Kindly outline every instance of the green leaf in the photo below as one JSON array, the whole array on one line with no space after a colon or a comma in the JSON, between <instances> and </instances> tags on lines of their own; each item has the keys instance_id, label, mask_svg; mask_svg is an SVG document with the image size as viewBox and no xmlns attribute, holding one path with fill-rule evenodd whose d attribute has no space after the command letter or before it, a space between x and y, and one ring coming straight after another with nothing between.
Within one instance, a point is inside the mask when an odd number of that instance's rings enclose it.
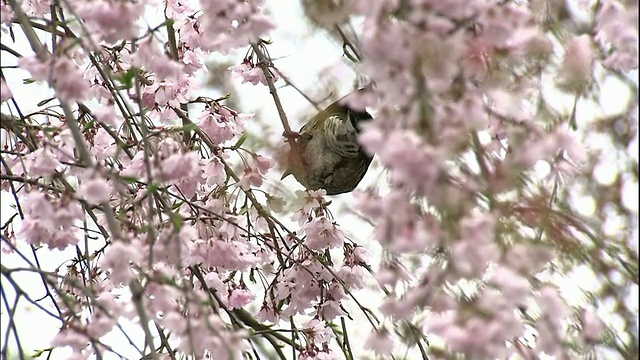
<instances>
[{"instance_id":1,"label":"green leaf","mask_svg":"<svg viewBox=\"0 0 640 360\"><path fill-rule=\"evenodd\" d=\"M182 217L174 213L171 216L171 221L173 225L174 229L178 230L181 229L182 225L183 225L183 221Z\"/></svg>"},{"instance_id":2,"label":"green leaf","mask_svg":"<svg viewBox=\"0 0 640 360\"><path fill-rule=\"evenodd\" d=\"M135 76L135 72L138 71L136 68L131 68L126 71L127 72L121 73L117 74L119 75L114 76L115 79L127 88L131 88L133 85L133 80Z\"/></svg>"},{"instance_id":3,"label":"green leaf","mask_svg":"<svg viewBox=\"0 0 640 360\"><path fill-rule=\"evenodd\" d=\"M214 100L214 102L218 102L229 99L231 96L231 94L229 93L225 95Z\"/></svg>"},{"instance_id":4,"label":"green leaf","mask_svg":"<svg viewBox=\"0 0 640 360\"><path fill-rule=\"evenodd\" d=\"M240 148L246 140L247 139L247 135L245 134L244 133L232 147L232 150L236 150Z\"/></svg>"},{"instance_id":5,"label":"green leaf","mask_svg":"<svg viewBox=\"0 0 640 360\"><path fill-rule=\"evenodd\" d=\"M188 123L178 127L176 128L180 131L195 131L197 128L198 130L198 125L193 123Z\"/></svg>"},{"instance_id":6,"label":"green leaf","mask_svg":"<svg viewBox=\"0 0 640 360\"><path fill-rule=\"evenodd\" d=\"M93 119L92 119L88 121L83 128L83 132L93 128L95 124L95 120Z\"/></svg>"},{"instance_id":7,"label":"green leaf","mask_svg":"<svg viewBox=\"0 0 640 360\"><path fill-rule=\"evenodd\" d=\"M121 180L130 184L133 184L137 182L138 180L138 178L137 177L125 176L121 176L120 178Z\"/></svg>"},{"instance_id":8,"label":"green leaf","mask_svg":"<svg viewBox=\"0 0 640 360\"><path fill-rule=\"evenodd\" d=\"M46 104L55 99L55 98L51 97L53 98L49 98L41 101L37 103L37 106L42 106Z\"/></svg>"}]
</instances>

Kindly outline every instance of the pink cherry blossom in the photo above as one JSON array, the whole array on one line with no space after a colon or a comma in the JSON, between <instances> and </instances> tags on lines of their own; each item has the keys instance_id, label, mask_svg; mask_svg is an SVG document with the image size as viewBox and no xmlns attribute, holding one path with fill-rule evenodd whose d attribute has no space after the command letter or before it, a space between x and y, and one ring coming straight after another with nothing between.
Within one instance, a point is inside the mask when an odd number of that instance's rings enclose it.
<instances>
[{"instance_id":1,"label":"pink cherry blossom","mask_svg":"<svg viewBox=\"0 0 640 360\"><path fill-rule=\"evenodd\" d=\"M494 284L502 290L505 298L509 299L514 304L520 305L524 304L531 290L531 286L528 280L521 275L506 267L502 266L499 266L491 270L490 283Z\"/></svg>"},{"instance_id":2,"label":"pink cherry blossom","mask_svg":"<svg viewBox=\"0 0 640 360\"><path fill-rule=\"evenodd\" d=\"M568 86L579 86L589 80L591 76L592 69L594 58L591 37L587 35L582 35L570 40L567 47L560 74L559 75L566 81Z\"/></svg>"},{"instance_id":3,"label":"pink cherry blossom","mask_svg":"<svg viewBox=\"0 0 640 360\"><path fill-rule=\"evenodd\" d=\"M583 309L582 314L582 328L581 337L584 342L589 344L600 340L604 334L606 327L602 321L595 312L589 309Z\"/></svg>"},{"instance_id":4,"label":"pink cherry blossom","mask_svg":"<svg viewBox=\"0 0 640 360\"><path fill-rule=\"evenodd\" d=\"M144 2L133 3L98 0L90 2L78 1L73 1L74 9L82 20L83 20L89 31L97 35L99 39L109 43L114 43L121 39L132 39L138 35L138 28L136 24L138 18L142 15L144 8Z\"/></svg>"},{"instance_id":5,"label":"pink cherry blossom","mask_svg":"<svg viewBox=\"0 0 640 360\"><path fill-rule=\"evenodd\" d=\"M165 80L168 78L178 78L184 68L179 63L168 57L162 48L162 44L153 41L153 37L146 41L140 42L137 52L133 56L132 60L132 65L139 67L144 65L146 70L153 72L157 80Z\"/></svg>"},{"instance_id":6,"label":"pink cherry blossom","mask_svg":"<svg viewBox=\"0 0 640 360\"><path fill-rule=\"evenodd\" d=\"M238 113L223 106L218 106L201 113L199 126L206 135L216 144L220 144L231 139L235 136L240 134L243 130L243 118Z\"/></svg>"},{"instance_id":7,"label":"pink cherry blossom","mask_svg":"<svg viewBox=\"0 0 640 360\"><path fill-rule=\"evenodd\" d=\"M611 48L610 54L603 62L603 66L613 69L623 71L628 71L638 68L638 54L637 11L627 11L621 2L614 0L604 1L598 12L595 20L597 32L596 39L606 46ZM635 25L635 31L632 29Z\"/></svg>"},{"instance_id":8,"label":"pink cherry blossom","mask_svg":"<svg viewBox=\"0 0 640 360\"><path fill-rule=\"evenodd\" d=\"M225 52L236 47L248 44L275 27L275 24L266 16L261 14L258 6L262 2L253 0L241 3L238 3L232 0L224 0L215 2L207 1L201 1L202 10L204 15L202 24L204 36L203 40L208 48Z\"/></svg>"},{"instance_id":9,"label":"pink cherry blossom","mask_svg":"<svg viewBox=\"0 0 640 360\"><path fill-rule=\"evenodd\" d=\"M79 187L77 191L77 195L81 198L92 204L98 205L109 200L109 195L111 191L110 187L106 180L101 178L96 178L83 182Z\"/></svg>"},{"instance_id":10,"label":"pink cherry blossom","mask_svg":"<svg viewBox=\"0 0 640 360\"><path fill-rule=\"evenodd\" d=\"M251 65L247 62L243 62L242 64L231 66L229 68L234 76L242 79L242 83L246 83L248 82L256 86L259 83L266 84L265 76L260 69Z\"/></svg>"},{"instance_id":11,"label":"pink cherry blossom","mask_svg":"<svg viewBox=\"0 0 640 360\"><path fill-rule=\"evenodd\" d=\"M316 217L304 226L305 233L307 237L305 244L312 250L320 250L328 247L333 248L342 245L344 240L344 236L341 230L337 228L337 226L324 217Z\"/></svg>"},{"instance_id":12,"label":"pink cherry blossom","mask_svg":"<svg viewBox=\"0 0 640 360\"><path fill-rule=\"evenodd\" d=\"M51 340L51 345L55 347L62 347L67 346L71 347L75 351L79 351L87 346L89 342L89 340L86 335L84 335L71 329L66 329L61 331Z\"/></svg>"},{"instance_id":13,"label":"pink cherry blossom","mask_svg":"<svg viewBox=\"0 0 640 360\"><path fill-rule=\"evenodd\" d=\"M47 244L49 248L64 249L68 246L76 245L79 241L77 229L74 226L76 221L81 220L84 216L82 209L78 203L72 200L67 199L61 200L57 199L53 199L43 193L36 192L32 192L27 194L25 201L28 205L24 207L25 218L17 235L23 238L29 243L35 246L43 244Z\"/></svg>"},{"instance_id":14,"label":"pink cherry blossom","mask_svg":"<svg viewBox=\"0 0 640 360\"><path fill-rule=\"evenodd\" d=\"M236 309L243 307L251 302L256 296L248 290L244 289L237 288L232 290L228 300L229 307Z\"/></svg>"},{"instance_id":15,"label":"pink cherry blossom","mask_svg":"<svg viewBox=\"0 0 640 360\"><path fill-rule=\"evenodd\" d=\"M26 162L26 169L29 175L35 178L43 176L53 176L56 172L56 170L62 170L62 165L60 162L50 150L45 148L42 148L35 151L28 156Z\"/></svg>"},{"instance_id":16,"label":"pink cherry blossom","mask_svg":"<svg viewBox=\"0 0 640 360\"><path fill-rule=\"evenodd\" d=\"M245 167L245 168L240 181L239 184L242 189L247 190L251 188L252 186L259 187L263 184L263 177L261 173L257 169L249 167Z\"/></svg>"},{"instance_id":17,"label":"pink cherry blossom","mask_svg":"<svg viewBox=\"0 0 640 360\"><path fill-rule=\"evenodd\" d=\"M359 266L342 266L338 272L338 274L343 281L352 289L358 289L363 287L365 282L365 271L363 267Z\"/></svg>"},{"instance_id":18,"label":"pink cherry blossom","mask_svg":"<svg viewBox=\"0 0 640 360\"><path fill-rule=\"evenodd\" d=\"M133 245L120 242L115 242L106 253L104 257L100 262L104 268L109 269L111 281L117 284L127 284L135 275L131 266L131 263L138 263L141 258L141 255Z\"/></svg>"},{"instance_id":19,"label":"pink cherry blossom","mask_svg":"<svg viewBox=\"0 0 640 360\"><path fill-rule=\"evenodd\" d=\"M394 347L394 343L390 336L388 330L382 328L382 330L371 332L366 341L364 345L364 348L371 350L380 356L386 356L390 355Z\"/></svg>"},{"instance_id":20,"label":"pink cherry blossom","mask_svg":"<svg viewBox=\"0 0 640 360\"><path fill-rule=\"evenodd\" d=\"M0 78L0 102L4 102L11 98L12 96L10 89L4 79L5 78ZM5 6L4 4L0 4L0 6Z\"/></svg>"},{"instance_id":21,"label":"pink cherry blossom","mask_svg":"<svg viewBox=\"0 0 640 360\"><path fill-rule=\"evenodd\" d=\"M346 296L346 293L344 288L342 284L338 282L333 282L329 285L329 289L328 293L331 297L333 299L337 301L341 300L342 299Z\"/></svg>"},{"instance_id":22,"label":"pink cherry blossom","mask_svg":"<svg viewBox=\"0 0 640 360\"><path fill-rule=\"evenodd\" d=\"M103 123L114 127L118 127L120 122L113 106L105 106L98 108L94 113L97 119Z\"/></svg>"},{"instance_id":23,"label":"pink cherry blossom","mask_svg":"<svg viewBox=\"0 0 640 360\"><path fill-rule=\"evenodd\" d=\"M47 14L51 11L51 0L28 0L23 3L24 10L28 15L35 16L41 16Z\"/></svg>"},{"instance_id":24,"label":"pink cherry blossom","mask_svg":"<svg viewBox=\"0 0 640 360\"><path fill-rule=\"evenodd\" d=\"M112 137L101 127L96 133L93 139L93 144L90 145L90 149L91 153L95 156L97 160L102 161L117 154L117 146L114 141Z\"/></svg>"},{"instance_id":25,"label":"pink cherry blossom","mask_svg":"<svg viewBox=\"0 0 640 360\"><path fill-rule=\"evenodd\" d=\"M212 184L222 185L226 177L224 170L224 165L215 157L208 160L204 161L201 161L205 164L202 168L206 178L207 185L214 185Z\"/></svg>"},{"instance_id":26,"label":"pink cherry blossom","mask_svg":"<svg viewBox=\"0 0 640 360\"><path fill-rule=\"evenodd\" d=\"M318 315L322 317L323 319L328 320L332 320L339 316L343 316L348 314L341 307L340 302L329 300L321 304L318 310Z\"/></svg>"},{"instance_id":27,"label":"pink cherry blossom","mask_svg":"<svg viewBox=\"0 0 640 360\"><path fill-rule=\"evenodd\" d=\"M70 101L83 100L89 92L89 83L83 79L82 73L78 66L70 59L63 57L49 57L42 62L34 56L19 58L18 65L25 70L29 71L35 80L48 82L55 90L59 98L63 101Z\"/></svg>"},{"instance_id":28,"label":"pink cherry blossom","mask_svg":"<svg viewBox=\"0 0 640 360\"><path fill-rule=\"evenodd\" d=\"M259 320L265 322L277 323L278 322L280 318L278 313L268 301L265 301L260 309L260 310L257 315L256 315Z\"/></svg>"},{"instance_id":29,"label":"pink cherry blossom","mask_svg":"<svg viewBox=\"0 0 640 360\"><path fill-rule=\"evenodd\" d=\"M396 283L400 281L406 282L410 280L412 276L409 272L403 265L397 262L394 262L390 264L383 264L378 270L375 275L376 279L380 285L389 285L395 287Z\"/></svg>"},{"instance_id":30,"label":"pink cherry blossom","mask_svg":"<svg viewBox=\"0 0 640 360\"><path fill-rule=\"evenodd\" d=\"M5 25L9 24L13 16L13 12L9 6L9 5L5 3L1 3L0 6L0 23Z\"/></svg>"},{"instance_id":31,"label":"pink cherry blossom","mask_svg":"<svg viewBox=\"0 0 640 360\"><path fill-rule=\"evenodd\" d=\"M317 344L327 343L332 337L331 331L327 328L325 323L318 319L313 319L301 325L303 330L303 331L309 342Z\"/></svg>"},{"instance_id":32,"label":"pink cherry blossom","mask_svg":"<svg viewBox=\"0 0 640 360\"><path fill-rule=\"evenodd\" d=\"M633 338L634 310L627 301L633 288L635 208L628 190L635 185L637 102L629 71L638 68L637 3L622 0L576 1L379 0L305 1L289 10L261 0L77 1L0 1L3 70L0 88L2 107L0 185L9 204L2 225L2 251L21 264L2 260L8 291L62 324L50 346L67 348L72 359L123 357L160 358L179 357L241 359L279 353L306 360L406 357L492 359L556 357L566 359L621 352ZM270 170L279 164L283 120L296 127L295 112L312 100L319 108L350 92L343 103L374 116L358 125L358 141L374 161L357 191L332 198L323 190L290 191ZM555 281L585 267L613 291L589 291L589 298L572 297ZM308 48L324 37L330 39L317 59L305 58ZM21 274L42 275L40 291L25 288ZM312 26L300 30L290 16L298 11ZM10 305L6 312L20 329L20 317ZM30 343L9 332L25 349ZM608 332L619 334L614 343L607 341ZM246 83L257 85L247 97ZM614 173L601 180L603 169ZM113 337L125 337L125 347Z\"/></svg>"},{"instance_id":33,"label":"pink cherry blossom","mask_svg":"<svg viewBox=\"0 0 640 360\"><path fill-rule=\"evenodd\" d=\"M536 299L543 313L536 325L537 334L536 343L536 350L544 352L549 355L556 355L561 350L565 332L563 328L565 320L568 315L568 310L566 305L558 293L557 289L550 286L544 286Z\"/></svg>"},{"instance_id":34,"label":"pink cherry blossom","mask_svg":"<svg viewBox=\"0 0 640 360\"><path fill-rule=\"evenodd\" d=\"M87 326L87 333L91 336L95 338L99 338L105 335L111 331L116 324L116 320L114 317L99 311L94 314L94 316Z\"/></svg>"},{"instance_id":35,"label":"pink cherry blossom","mask_svg":"<svg viewBox=\"0 0 640 360\"><path fill-rule=\"evenodd\" d=\"M171 155L162 161L160 171L160 180L161 180L167 183L173 183L177 181L190 178L194 179L200 172L198 156L193 152L189 152L185 154L177 153Z\"/></svg>"}]
</instances>

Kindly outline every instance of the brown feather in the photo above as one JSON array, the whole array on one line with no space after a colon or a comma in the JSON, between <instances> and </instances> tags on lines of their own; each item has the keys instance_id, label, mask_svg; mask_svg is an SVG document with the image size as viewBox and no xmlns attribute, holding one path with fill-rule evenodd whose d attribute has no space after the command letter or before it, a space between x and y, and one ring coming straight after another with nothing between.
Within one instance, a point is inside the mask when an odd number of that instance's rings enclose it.
<instances>
[{"instance_id":1,"label":"brown feather","mask_svg":"<svg viewBox=\"0 0 640 360\"><path fill-rule=\"evenodd\" d=\"M300 130L299 137L295 139L297 146L291 145L288 158L288 167L281 178L292 174L305 188L315 190L322 188L326 189L328 196L352 191L364 177L373 157L365 153L357 143L358 124L363 121L371 121L371 115L365 111L354 110L341 103L344 98L333 103L310 119ZM331 117L337 117L344 121L351 121L351 124L341 124L334 119L330 127L324 126ZM358 149L354 156L353 149ZM296 154L296 146L300 153ZM337 135L334 131L341 131ZM355 128L356 134L352 134Z\"/></svg>"}]
</instances>

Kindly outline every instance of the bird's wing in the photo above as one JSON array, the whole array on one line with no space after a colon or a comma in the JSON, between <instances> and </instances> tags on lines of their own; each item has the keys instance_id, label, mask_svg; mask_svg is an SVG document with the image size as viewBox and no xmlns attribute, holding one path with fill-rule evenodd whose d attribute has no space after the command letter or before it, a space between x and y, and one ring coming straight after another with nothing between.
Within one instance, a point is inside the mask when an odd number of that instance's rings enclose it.
<instances>
[{"instance_id":1,"label":"bird's wing","mask_svg":"<svg viewBox=\"0 0 640 360\"><path fill-rule=\"evenodd\" d=\"M326 142L327 147L331 150L343 157L350 158L358 156L360 146L357 140L357 132L350 117L349 111L347 111L346 116L342 115L342 116L334 114L327 117L323 125Z\"/></svg>"}]
</instances>

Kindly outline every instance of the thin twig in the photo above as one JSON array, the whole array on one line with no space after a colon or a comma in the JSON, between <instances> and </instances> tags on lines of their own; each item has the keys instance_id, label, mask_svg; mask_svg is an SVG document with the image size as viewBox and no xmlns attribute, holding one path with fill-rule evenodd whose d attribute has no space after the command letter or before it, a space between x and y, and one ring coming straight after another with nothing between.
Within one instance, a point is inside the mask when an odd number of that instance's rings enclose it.
<instances>
[{"instance_id":1,"label":"thin twig","mask_svg":"<svg viewBox=\"0 0 640 360\"><path fill-rule=\"evenodd\" d=\"M345 55L351 60L356 63L360 62L362 61L362 57L359 53L356 47L346 35L339 25L334 26L341 37L343 44L343 51ZM350 50L353 54L354 58L346 50Z\"/></svg>"},{"instance_id":2,"label":"thin twig","mask_svg":"<svg viewBox=\"0 0 640 360\"><path fill-rule=\"evenodd\" d=\"M268 87L272 96L278 112L279 117L281 121L286 134L290 134L293 133L289 124L286 113L285 113L281 102L277 93L272 74L268 69L270 61L263 52L258 44L251 44L251 46L258 58L259 62L258 66L260 67L263 72L267 82Z\"/></svg>"}]
</instances>

